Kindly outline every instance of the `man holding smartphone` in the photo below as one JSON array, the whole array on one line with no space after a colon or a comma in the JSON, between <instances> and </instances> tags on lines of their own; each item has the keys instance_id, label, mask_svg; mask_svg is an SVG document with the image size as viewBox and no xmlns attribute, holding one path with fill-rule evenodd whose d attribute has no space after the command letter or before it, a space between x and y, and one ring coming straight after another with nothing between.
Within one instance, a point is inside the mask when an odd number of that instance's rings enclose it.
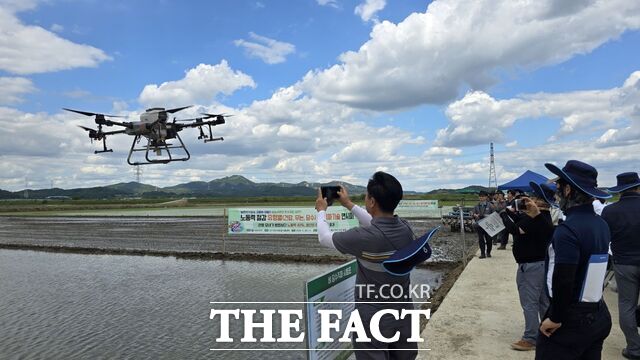
<instances>
[{"instance_id":1,"label":"man holding smartphone","mask_svg":"<svg viewBox=\"0 0 640 360\"><path fill-rule=\"evenodd\" d=\"M545 290L545 261L546 251L554 231L549 209L554 197L554 191L545 184L530 183L536 196L532 199L525 197L516 199L515 206L519 211L512 211L507 208L499 213L507 230L513 237L513 255L518 265L516 280L520 303L522 308L525 322L525 329L521 339L511 344L512 349L522 351L534 350L538 334L538 327L549 305L549 298Z\"/></svg>"},{"instance_id":2,"label":"man holding smartphone","mask_svg":"<svg viewBox=\"0 0 640 360\"><path fill-rule=\"evenodd\" d=\"M400 335L398 342L384 343L376 340L370 335L369 324L374 314L383 309L414 309L410 298L404 298L409 295L410 275L397 276L387 273L381 263L398 250L405 247L415 240L414 234L407 222L393 214L403 195L403 190L399 181L391 175L383 172L376 172L368 182L365 203L366 210L354 204L349 198L346 188L340 187L338 199L341 205L350 210L359 221L360 226L344 232L331 233L326 218L327 200L319 189L316 201L318 236L322 245L356 257L358 265L357 270L355 295L356 307L363 322L368 336L373 341L365 343L353 341L356 359L415 359L417 355L417 343L406 341L411 335L411 323L409 318L397 320L388 315L381 318L380 327L382 335L390 339L397 331ZM397 288L402 287L402 294L394 291L394 296L384 289Z\"/></svg>"}]
</instances>

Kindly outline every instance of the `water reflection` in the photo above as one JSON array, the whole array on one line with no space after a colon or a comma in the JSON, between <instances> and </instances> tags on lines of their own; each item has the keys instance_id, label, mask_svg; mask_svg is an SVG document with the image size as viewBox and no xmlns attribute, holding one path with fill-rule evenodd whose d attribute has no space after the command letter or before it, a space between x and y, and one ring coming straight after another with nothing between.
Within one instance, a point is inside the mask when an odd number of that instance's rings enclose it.
<instances>
[{"instance_id":1,"label":"water reflection","mask_svg":"<svg viewBox=\"0 0 640 360\"><path fill-rule=\"evenodd\" d=\"M11 250L0 250L0 354L0 358L40 359L45 358L211 358L242 359L255 356L259 353L233 352L212 352L208 349L215 346L214 339L219 333L215 321L209 320L210 301L303 301L303 281L335 267L331 265L260 262L179 260L174 258L103 255L83 255ZM304 359L307 355L301 352L259 352L260 359ZM414 277L414 282L435 284L440 274L421 269ZM274 308L295 309L303 305L281 304ZM241 337L240 328L231 336ZM286 344L290 348L302 347L297 344ZM229 345L248 347L237 342Z\"/></svg>"}]
</instances>

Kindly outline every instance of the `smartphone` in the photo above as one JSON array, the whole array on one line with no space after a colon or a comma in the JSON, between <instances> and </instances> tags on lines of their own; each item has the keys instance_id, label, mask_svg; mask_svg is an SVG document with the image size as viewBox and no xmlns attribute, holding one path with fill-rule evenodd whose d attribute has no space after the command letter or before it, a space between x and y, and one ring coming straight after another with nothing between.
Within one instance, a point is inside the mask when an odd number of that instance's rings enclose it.
<instances>
[{"instance_id":1,"label":"smartphone","mask_svg":"<svg viewBox=\"0 0 640 360\"><path fill-rule=\"evenodd\" d=\"M341 187L337 186L321 186L321 191L323 198L326 198L328 207L332 205L334 200L339 199L338 191L339 192Z\"/></svg>"},{"instance_id":2,"label":"smartphone","mask_svg":"<svg viewBox=\"0 0 640 360\"><path fill-rule=\"evenodd\" d=\"M518 211L522 211L526 210L526 204L524 200L525 199L515 199L514 204L515 202L515 210Z\"/></svg>"}]
</instances>

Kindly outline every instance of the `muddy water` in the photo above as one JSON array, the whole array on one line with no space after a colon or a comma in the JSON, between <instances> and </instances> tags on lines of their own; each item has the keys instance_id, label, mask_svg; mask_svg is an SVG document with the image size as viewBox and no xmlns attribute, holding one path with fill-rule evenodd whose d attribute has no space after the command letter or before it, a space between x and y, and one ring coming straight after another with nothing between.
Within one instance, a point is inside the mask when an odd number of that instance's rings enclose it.
<instances>
[{"instance_id":1,"label":"muddy water","mask_svg":"<svg viewBox=\"0 0 640 360\"><path fill-rule=\"evenodd\" d=\"M226 234L227 225L224 217L194 217L190 218L168 217L10 217L0 216L0 245L9 244L30 246L73 247L92 249L114 249L166 251L173 252L217 252L294 255L301 256L340 256L335 250L324 248L318 242L316 235ZM459 233L450 233L446 227L439 232L439 237L432 241L433 255L429 262L448 261L459 261L461 257L461 239ZM409 219L415 234L421 235L433 227L441 224L439 220L431 220ZM477 242L476 237L469 233L466 238L467 242L472 244Z\"/></svg>"},{"instance_id":2,"label":"muddy water","mask_svg":"<svg viewBox=\"0 0 640 360\"><path fill-rule=\"evenodd\" d=\"M216 322L209 320L210 301L303 301L303 281L331 269L334 265L263 262L182 260L169 257L67 254L16 250L0 250L0 358L41 359L82 359L115 358L191 359L200 358L239 359L251 358L270 359L305 359L307 354L300 352L210 352L219 333ZM414 283L427 283L434 287L438 285L442 274L421 269L412 274ZM280 304L280 308L293 309L300 305Z\"/></svg>"}]
</instances>

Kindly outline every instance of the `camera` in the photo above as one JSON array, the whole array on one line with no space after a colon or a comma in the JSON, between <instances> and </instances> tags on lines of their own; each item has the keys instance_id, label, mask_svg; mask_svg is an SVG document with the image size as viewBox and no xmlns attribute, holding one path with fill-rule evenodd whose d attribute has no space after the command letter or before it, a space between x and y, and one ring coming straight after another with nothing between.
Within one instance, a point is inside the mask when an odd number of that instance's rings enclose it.
<instances>
[{"instance_id":1,"label":"camera","mask_svg":"<svg viewBox=\"0 0 640 360\"><path fill-rule=\"evenodd\" d=\"M515 208L516 211L522 211L526 210L526 204L524 200L525 199L519 198L521 199L516 199L514 200Z\"/></svg>"},{"instance_id":2,"label":"camera","mask_svg":"<svg viewBox=\"0 0 640 360\"><path fill-rule=\"evenodd\" d=\"M321 191L323 199L324 198L326 198L328 207L332 205L334 200L339 199L338 191L339 192L341 188L338 186L321 186Z\"/></svg>"}]
</instances>

